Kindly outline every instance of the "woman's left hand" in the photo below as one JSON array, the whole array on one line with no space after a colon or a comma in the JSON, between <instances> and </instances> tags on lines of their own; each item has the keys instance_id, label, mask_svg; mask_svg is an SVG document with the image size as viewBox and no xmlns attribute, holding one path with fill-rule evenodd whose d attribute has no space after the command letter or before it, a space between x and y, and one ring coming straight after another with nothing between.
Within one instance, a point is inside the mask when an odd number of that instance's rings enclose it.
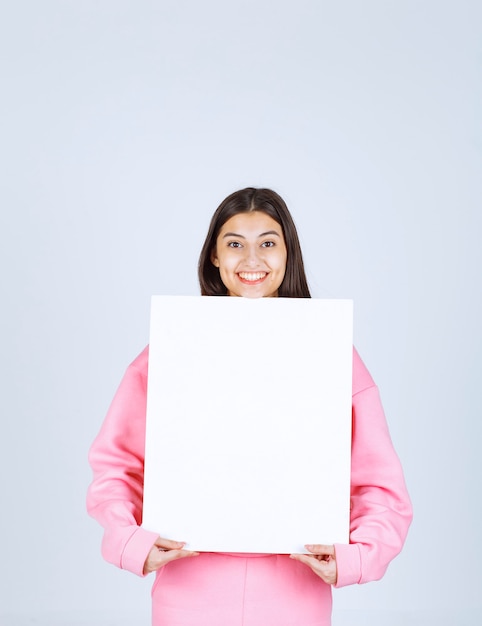
<instances>
[{"instance_id":1,"label":"woman's left hand","mask_svg":"<svg viewBox=\"0 0 482 626\"><path fill-rule=\"evenodd\" d=\"M322 580L328 584L336 584L337 578L337 569L334 545L305 545L305 548L312 554L291 554L290 557L303 563L309 566Z\"/></svg>"}]
</instances>

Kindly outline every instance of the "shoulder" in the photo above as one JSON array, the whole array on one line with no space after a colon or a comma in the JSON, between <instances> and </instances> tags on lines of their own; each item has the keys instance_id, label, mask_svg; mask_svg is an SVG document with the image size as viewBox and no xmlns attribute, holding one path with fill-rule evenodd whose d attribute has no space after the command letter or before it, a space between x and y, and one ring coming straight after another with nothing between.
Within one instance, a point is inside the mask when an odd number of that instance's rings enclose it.
<instances>
[{"instance_id":1,"label":"shoulder","mask_svg":"<svg viewBox=\"0 0 482 626\"><path fill-rule=\"evenodd\" d=\"M352 392L353 396L365 390L376 386L376 385L370 373L366 367L355 347L353 349L353 369Z\"/></svg>"},{"instance_id":2,"label":"shoulder","mask_svg":"<svg viewBox=\"0 0 482 626\"><path fill-rule=\"evenodd\" d=\"M128 367L128 371L135 372L141 376L147 378L148 367L149 349L149 345L147 345L134 360L130 363Z\"/></svg>"}]
</instances>

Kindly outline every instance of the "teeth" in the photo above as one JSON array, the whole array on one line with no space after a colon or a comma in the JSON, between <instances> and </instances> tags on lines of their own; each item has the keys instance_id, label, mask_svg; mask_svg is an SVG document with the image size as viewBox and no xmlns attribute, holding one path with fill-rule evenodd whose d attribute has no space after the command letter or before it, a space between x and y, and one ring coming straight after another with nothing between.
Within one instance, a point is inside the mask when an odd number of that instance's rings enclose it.
<instances>
[{"instance_id":1,"label":"teeth","mask_svg":"<svg viewBox=\"0 0 482 626\"><path fill-rule=\"evenodd\" d=\"M239 275L242 279L250 281L254 281L259 280L265 277L266 276L266 272L240 272Z\"/></svg>"}]
</instances>

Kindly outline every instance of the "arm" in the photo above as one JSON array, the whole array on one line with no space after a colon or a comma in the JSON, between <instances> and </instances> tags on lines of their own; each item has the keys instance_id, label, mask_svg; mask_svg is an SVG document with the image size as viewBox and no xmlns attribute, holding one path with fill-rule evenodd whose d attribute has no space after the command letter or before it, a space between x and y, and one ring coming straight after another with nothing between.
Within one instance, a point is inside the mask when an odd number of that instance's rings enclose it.
<instances>
[{"instance_id":1,"label":"arm","mask_svg":"<svg viewBox=\"0 0 482 626\"><path fill-rule=\"evenodd\" d=\"M412 510L400 463L392 444L377 387L355 349L353 359L353 374L351 484L350 543L330 545L305 545L309 554L296 554L291 557L307 565L328 584L338 587L375 580L383 576L390 562L401 551L412 517Z\"/></svg>"},{"instance_id":2,"label":"arm","mask_svg":"<svg viewBox=\"0 0 482 626\"><path fill-rule=\"evenodd\" d=\"M353 366L353 419L351 489L350 544L335 544L335 554L337 566L337 576L336 587L376 580L383 576L390 562L402 549L412 518L412 508L406 487L400 462L392 444L378 390L355 350Z\"/></svg>"},{"instance_id":3,"label":"arm","mask_svg":"<svg viewBox=\"0 0 482 626\"><path fill-rule=\"evenodd\" d=\"M148 351L147 347L128 368L113 400L101 429L90 450L89 459L93 472L93 480L87 495L87 510L104 528L104 535L102 543L102 554L107 561L142 576L147 557L158 538L158 534L141 528L143 483Z\"/></svg>"}]
</instances>

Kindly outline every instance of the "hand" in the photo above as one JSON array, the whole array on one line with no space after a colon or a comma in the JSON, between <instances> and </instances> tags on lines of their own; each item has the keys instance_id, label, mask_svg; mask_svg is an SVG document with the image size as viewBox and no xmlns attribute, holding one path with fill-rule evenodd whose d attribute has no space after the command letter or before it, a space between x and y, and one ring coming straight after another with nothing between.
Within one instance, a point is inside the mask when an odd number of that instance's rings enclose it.
<instances>
[{"instance_id":1,"label":"hand","mask_svg":"<svg viewBox=\"0 0 482 626\"><path fill-rule=\"evenodd\" d=\"M335 550L333 545L305 545L305 548L312 554L291 554L290 557L303 563L309 566L312 570L317 575L328 584L336 584L337 578L337 570Z\"/></svg>"},{"instance_id":2,"label":"hand","mask_svg":"<svg viewBox=\"0 0 482 626\"><path fill-rule=\"evenodd\" d=\"M156 541L149 553L145 562L143 571L144 575L157 570L169 562L177 559L199 555L198 552L183 550L185 543L166 539L159 537Z\"/></svg>"}]
</instances>

